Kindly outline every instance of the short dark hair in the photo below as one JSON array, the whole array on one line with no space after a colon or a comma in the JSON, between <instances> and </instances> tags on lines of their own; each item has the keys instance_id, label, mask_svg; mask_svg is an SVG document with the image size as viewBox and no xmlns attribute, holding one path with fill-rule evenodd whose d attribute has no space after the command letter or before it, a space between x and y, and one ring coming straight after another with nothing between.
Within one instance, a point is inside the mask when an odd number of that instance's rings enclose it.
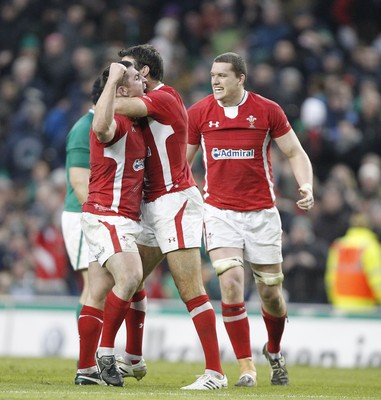
<instances>
[{"instance_id":1,"label":"short dark hair","mask_svg":"<svg viewBox=\"0 0 381 400\"><path fill-rule=\"evenodd\" d=\"M232 65L232 69L233 71L236 75L238 78L242 73L246 78L247 76L247 67L245 62L243 58L239 54L231 52L227 52L217 56L214 60L215 63L221 62L222 63L228 63Z\"/></svg>"},{"instance_id":2,"label":"short dark hair","mask_svg":"<svg viewBox=\"0 0 381 400\"><path fill-rule=\"evenodd\" d=\"M163 64L163 60L160 54L155 47L149 44L142 44L144 45L139 45L120 50L117 54L122 58L126 56L134 59L136 67L139 71L146 65L150 68L150 76L153 80L160 81L163 79L164 71Z\"/></svg>"},{"instance_id":3,"label":"short dark hair","mask_svg":"<svg viewBox=\"0 0 381 400\"><path fill-rule=\"evenodd\" d=\"M102 92L107 81L109 76L110 66L106 68L105 68L102 73L100 79L100 89L101 91L99 95L97 100L98 100L100 95ZM127 68L132 67L134 67L134 64L128 61L119 61L118 63L122 64L123 65ZM96 104L95 102L94 104Z\"/></svg>"},{"instance_id":4,"label":"short dark hair","mask_svg":"<svg viewBox=\"0 0 381 400\"><path fill-rule=\"evenodd\" d=\"M93 84L92 90L91 93L91 99L93 104L96 105L97 102L102 93L103 89L102 82L102 78L100 77L98 77Z\"/></svg>"}]
</instances>

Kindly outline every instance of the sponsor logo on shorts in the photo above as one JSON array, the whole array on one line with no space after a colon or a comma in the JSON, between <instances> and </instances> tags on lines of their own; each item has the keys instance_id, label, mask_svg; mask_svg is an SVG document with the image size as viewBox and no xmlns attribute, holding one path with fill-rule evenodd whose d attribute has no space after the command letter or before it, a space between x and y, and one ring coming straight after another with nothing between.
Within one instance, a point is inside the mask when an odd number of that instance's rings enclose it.
<instances>
[{"instance_id":1,"label":"sponsor logo on shorts","mask_svg":"<svg viewBox=\"0 0 381 400\"><path fill-rule=\"evenodd\" d=\"M132 238L126 235L122 235L119 239L122 244L123 242L129 247L130 247L132 242Z\"/></svg>"},{"instance_id":2,"label":"sponsor logo on shorts","mask_svg":"<svg viewBox=\"0 0 381 400\"><path fill-rule=\"evenodd\" d=\"M138 171L144 169L145 165L144 164L144 159L136 159L133 164L133 167L134 171Z\"/></svg>"},{"instance_id":3,"label":"sponsor logo on shorts","mask_svg":"<svg viewBox=\"0 0 381 400\"><path fill-rule=\"evenodd\" d=\"M226 159L253 159L254 157L254 149L245 150L243 149L225 149L213 148L211 153L213 158L213 159L217 160Z\"/></svg>"}]
</instances>

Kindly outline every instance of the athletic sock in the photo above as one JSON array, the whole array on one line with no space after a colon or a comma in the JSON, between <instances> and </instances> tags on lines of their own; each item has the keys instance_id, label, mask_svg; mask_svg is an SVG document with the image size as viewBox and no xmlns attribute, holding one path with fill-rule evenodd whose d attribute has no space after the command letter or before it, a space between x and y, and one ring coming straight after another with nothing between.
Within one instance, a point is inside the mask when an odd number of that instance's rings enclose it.
<instances>
[{"instance_id":1,"label":"athletic sock","mask_svg":"<svg viewBox=\"0 0 381 400\"><path fill-rule=\"evenodd\" d=\"M130 301L125 301L115 295L112 289L107 296L104 307L104 319L103 330L101 338L100 347L105 348L114 348L116 335L122 323L125 318L127 311L130 305Z\"/></svg>"},{"instance_id":2,"label":"athletic sock","mask_svg":"<svg viewBox=\"0 0 381 400\"><path fill-rule=\"evenodd\" d=\"M222 315L224 324L237 359L252 358L250 336L250 331L248 318L244 302L236 304L226 304L221 301L222 311Z\"/></svg>"},{"instance_id":3,"label":"athletic sock","mask_svg":"<svg viewBox=\"0 0 381 400\"><path fill-rule=\"evenodd\" d=\"M128 354L136 356L142 356L142 349L144 328L145 316L146 316L147 300L146 293L144 289L140 291L135 293L131 300L131 304L126 316L125 320L127 335L126 348L125 350Z\"/></svg>"},{"instance_id":4,"label":"athletic sock","mask_svg":"<svg viewBox=\"0 0 381 400\"><path fill-rule=\"evenodd\" d=\"M284 329L287 314L281 317L272 316L268 313L262 308L262 313L263 317L266 327L268 335L268 340L267 349L269 353L275 354L280 352L280 344Z\"/></svg>"},{"instance_id":5,"label":"athletic sock","mask_svg":"<svg viewBox=\"0 0 381 400\"><path fill-rule=\"evenodd\" d=\"M216 317L212 306L207 295L201 295L187 302L186 301L186 306L191 316L203 349L206 363L206 369L214 371L223 374L221 365L218 341L216 330Z\"/></svg>"},{"instance_id":6,"label":"athletic sock","mask_svg":"<svg viewBox=\"0 0 381 400\"><path fill-rule=\"evenodd\" d=\"M83 305L78 321L79 341L79 345L80 349L79 354L78 369L87 369L96 365L95 357L95 353L98 346L103 324L103 311L89 306Z\"/></svg>"}]
</instances>

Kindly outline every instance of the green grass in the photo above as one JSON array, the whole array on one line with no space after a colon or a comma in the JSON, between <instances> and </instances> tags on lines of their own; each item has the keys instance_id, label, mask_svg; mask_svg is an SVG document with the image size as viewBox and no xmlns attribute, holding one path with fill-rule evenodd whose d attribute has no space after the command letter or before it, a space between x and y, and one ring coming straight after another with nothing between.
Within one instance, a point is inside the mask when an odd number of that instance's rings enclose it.
<instances>
[{"instance_id":1,"label":"green grass","mask_svg":"<svg viewBox=\"0 0 381 400\"><path fill-rule=\"evenodd\" d=\"M139 382L132 378L126 379L124 388L101 386L76 386L73 382L76 368L74 360L69 360L56 358L34 359L0 358L0 399L9 400L17 399L40 400L52 399L79 400L87 399L96 400L132 399L136 400L179 399L231 399L235 400L254 399L362 399L381 399L381 373L379 368L367 369L338 369L318 368L299 366L289 366L290 383L289 387L281 387L271 386L269 380L269 370L265 364L257 366L258 376L258 386L254 388L240 388L233 386L238 377L238 368L236 364L224 364L224 369L229 379L229 388L220 391L200 392L185 392L178 389L182 386L191 383L195 378L195 374L203 372L203 364L159 362L148 362L148 375Z\"/></svg>"}]
</instances>

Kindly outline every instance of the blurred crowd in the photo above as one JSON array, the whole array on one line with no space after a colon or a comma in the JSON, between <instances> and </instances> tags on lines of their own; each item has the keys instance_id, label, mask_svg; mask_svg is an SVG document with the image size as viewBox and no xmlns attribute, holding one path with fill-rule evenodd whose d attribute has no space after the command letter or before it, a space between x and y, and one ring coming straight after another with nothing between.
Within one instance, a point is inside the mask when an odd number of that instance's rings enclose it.
<instances>
[{"instance_id":1,"label":"blurred crowd","mask_svg":"<svg viewBox=\"0 0 381 400\"><path fill-rule=\"evenodd\" d=\"M0 4L0 294L19 296L40 294L77 295L81 284L70 268L61 233L60 221L65 191L65 140L70 127L89 108L91 87L99 72L112 61L118 60L118 50L148 41L159 50L165 62L165 81L179 90L187 107L210 92L210 68L215 55L233 50L244 56L248 64L247 88L280 103L313 163L315 175L315 208L309 214L301 214L294 205L298 197L297 186L288 165L275 148L273 152L273 170L284 231L284 286L289 302L327 303L324 276L328 248L335 239L345 234L354 210L366 213L370 222L369 228L381 238L381 5L377 0L186 0L180 1L126 0L3 0ZM176 297L177 293L164 262L147 281L147 297ZM204 253L204 274L206 287L212 299L219 299L218 283L208 259ZM193 170L202 188L202 167L200 159ZM252 280L248 275L246 297L255 296Z\"/></svg>"}]
</instances>

